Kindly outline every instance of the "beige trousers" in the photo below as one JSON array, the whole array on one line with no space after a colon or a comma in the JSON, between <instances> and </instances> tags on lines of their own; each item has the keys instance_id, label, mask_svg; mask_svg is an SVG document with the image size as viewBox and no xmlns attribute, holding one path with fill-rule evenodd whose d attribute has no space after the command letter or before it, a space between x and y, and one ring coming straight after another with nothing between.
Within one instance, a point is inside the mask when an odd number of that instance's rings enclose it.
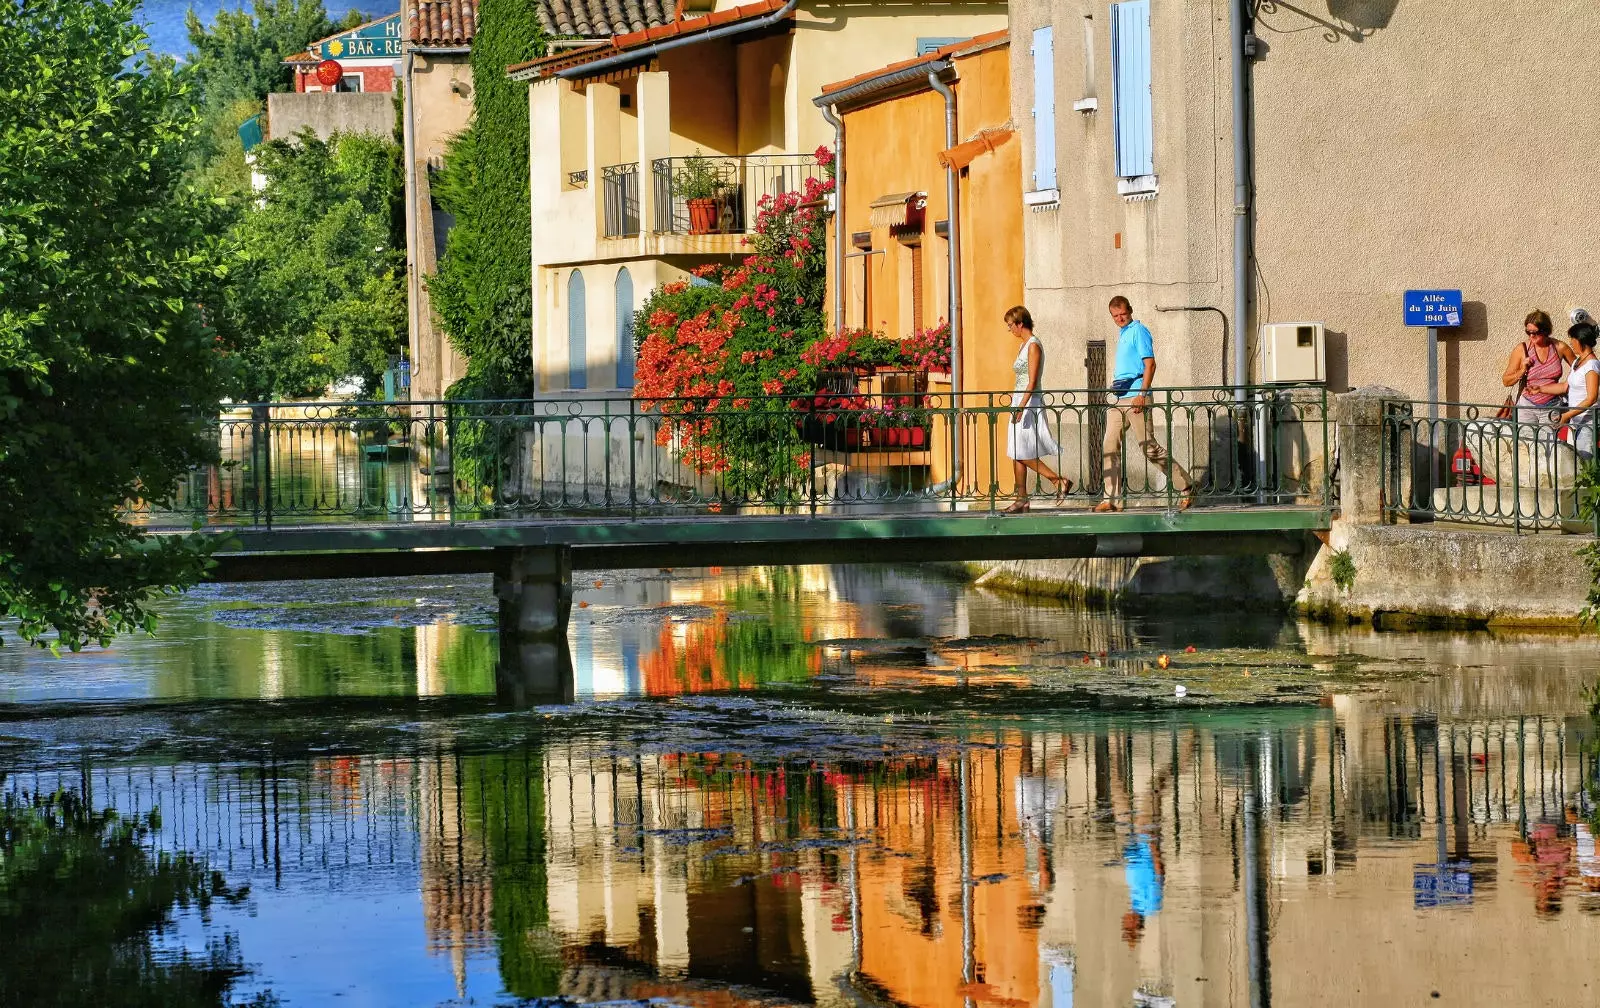
<instances>
[{"instance_id":1,"label":"beige trousers","mask_svg":"<svg viewBox=\"0 0 1600 1008\"><path fill-rule=\"evenodd\" d=\"M1129 428L1133 428L1144 458L1161 467L1174 491L1181 494L1189 490L1192 483L1187 473L1156 440L1153 429L1152 409L1148 406L1136 413L1130 404L1132 399L1124 399L1107 410L1102 466L1105 499L1116 502L1122 495L1122 468L1121 461L1124 437Z\"/></svg>"}]
</instances>

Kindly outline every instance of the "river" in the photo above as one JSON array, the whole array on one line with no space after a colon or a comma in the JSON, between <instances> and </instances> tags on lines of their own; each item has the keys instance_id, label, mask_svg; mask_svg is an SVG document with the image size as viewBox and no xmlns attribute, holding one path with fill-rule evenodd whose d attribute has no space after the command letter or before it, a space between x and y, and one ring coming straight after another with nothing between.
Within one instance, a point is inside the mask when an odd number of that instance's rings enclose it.
<instances>
[{"instance_id":1,"label":"river","mask_svg":"<svg viewBox=\"0 0 1600 1008\"><path fill-rule=\"evenodd\" d=\"M571 637L577 701L514 710L497 702L491 586L476 577L206 588L162 603L161 634L59 659L12 645L0 651L0 935L8 944L0 1004L507 1005L622 1002L699 1006L940 1006L1574 1004L1600 1003L1600 862L1594 843L1597 743L1589 693L1600 674L1596 639L1472 632L1386 633L1235 614L1130 616L1018 601L922 570L852 567L614 572L580 585Z\"/></svg>"}]
</instances>

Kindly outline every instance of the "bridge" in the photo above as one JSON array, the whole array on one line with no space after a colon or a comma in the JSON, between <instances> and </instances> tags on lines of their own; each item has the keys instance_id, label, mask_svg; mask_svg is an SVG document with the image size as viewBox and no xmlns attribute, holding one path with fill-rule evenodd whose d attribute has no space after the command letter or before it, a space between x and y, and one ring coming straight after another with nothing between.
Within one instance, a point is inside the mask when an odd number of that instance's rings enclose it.
<instances>
[{"instance_id":1,"label":"bridge","mask_svg":"<svg viewBox=\"0 0 1600 1008\"><path fill-rule=\"evenodd\" d=\"M1304 550L1308 533L1329 528L1332 503L1329 398L1321 387L1157 389L1147 407L1154 437L1191 475L1193 499L1130 438L1119 455L1105 457L1102 438L1115 401L1103 390L1042 392L1039 418L1057 448L1043 462L1078 485L1062 499L1030 473L1030 510L1008 515L1013 483L1005 442L1013 414L1008 393L932 393L876 376L869 390L733 401L554 396L531 400L255 404L227 407L211 418L219 455L162 498L132 503L131 517L159 535L198 533L218 540L214 581L245 581L493 572L506 646L550 647L564 642L574 571L645 567L1294 553ZM1094 513L1108 474L1120 509Z\"/></svg>"}]
</instances>

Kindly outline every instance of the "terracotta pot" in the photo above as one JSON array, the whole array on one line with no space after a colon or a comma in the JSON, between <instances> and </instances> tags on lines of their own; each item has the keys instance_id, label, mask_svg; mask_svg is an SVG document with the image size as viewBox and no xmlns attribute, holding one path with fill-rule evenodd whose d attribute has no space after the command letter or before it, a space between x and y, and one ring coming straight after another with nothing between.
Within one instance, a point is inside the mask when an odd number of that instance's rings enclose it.
<instances>
[{"instance_id":1,"label":"terracotta pot","mask_svg":"<svg viewBox=\"0 0 1600 1008\"><path fill-rule=\"evenodd\" d=\"M712 198L700 198L687 200L690 219L690 234L708 234L717 230L718 218L718 201Z\"/></svg>"},{"instance_id":2,"label":"terracotta pot","mask_svg":"<svg viewBox=\"0 0 1600 1008\"><path fill-rule=\"evenodd\" d=\"M910 439L909 442L910 446L918 448L926 446L927 440L927 429L922 427L914 427L909 430Z\"/></svg>"}]
</instances>

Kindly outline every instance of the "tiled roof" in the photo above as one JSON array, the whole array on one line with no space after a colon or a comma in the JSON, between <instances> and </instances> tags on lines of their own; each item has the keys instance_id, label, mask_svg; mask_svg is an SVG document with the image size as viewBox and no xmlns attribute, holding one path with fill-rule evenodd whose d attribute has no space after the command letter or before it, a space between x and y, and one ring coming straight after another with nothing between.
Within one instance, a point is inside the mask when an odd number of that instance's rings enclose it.
<instances>
[{"instance_id":1,"label":"tiled roof","mask_svg":"<svg viewBox=\"0 0 1600 1008\"><path fill-rule=\"evenodd\" d=\"M890 64L823 87L821 94L825 95L923 64L942 61L958 55L987 48L1008 41L1009 37L1008 30L1003 29L952 43L917 57Z\"/></svg>"},{"instance_id":2,"label":"tiled roof","mask_svg":"<svg viewBox=\"0 0 1600 1008\"><path fill-rule=\"evenodd\" d=\"M508 67L508 74L532 71L533 75L544 76L560 70L654 44L672 38L700 33L741 21L759 18L785 7L785 0L759 0L752 3L703 16L673 21L614 36L609 42L578 50L569 50Z\"/></svg>"},{"instance_id":3,"label":"tiled roof","mask_svg":"<svg viewBox=\"0 0 1600 1008\"><path fill-rule=\"evenodd\" d=\"M478 0L405 0L406 38L414 45L450 47L470 45L476 30Z\"/></svg>"},{"instance_id":4,"label":"tiled roof","mask_svg":"<svg viewBox=\"0 0 1600 1008\"><path fill-rule=\"evenodd\" d=\"M283 59L282 63L291 65L300 64L315 64L320 61L308 52L303 51Z\"/></svg>"},{"instance_id":5,"label":"tiled roof","mask_svg":"<svg viewBox=\"0 0 1600 1008\"><path fill-rule=\"evenodd\" d=\"M540 0L539 11L541 25L547 33L557 36L600 37L621 35L667 24L676 19L676 6L673 0Z\"/></svg>"}]
</instances>

